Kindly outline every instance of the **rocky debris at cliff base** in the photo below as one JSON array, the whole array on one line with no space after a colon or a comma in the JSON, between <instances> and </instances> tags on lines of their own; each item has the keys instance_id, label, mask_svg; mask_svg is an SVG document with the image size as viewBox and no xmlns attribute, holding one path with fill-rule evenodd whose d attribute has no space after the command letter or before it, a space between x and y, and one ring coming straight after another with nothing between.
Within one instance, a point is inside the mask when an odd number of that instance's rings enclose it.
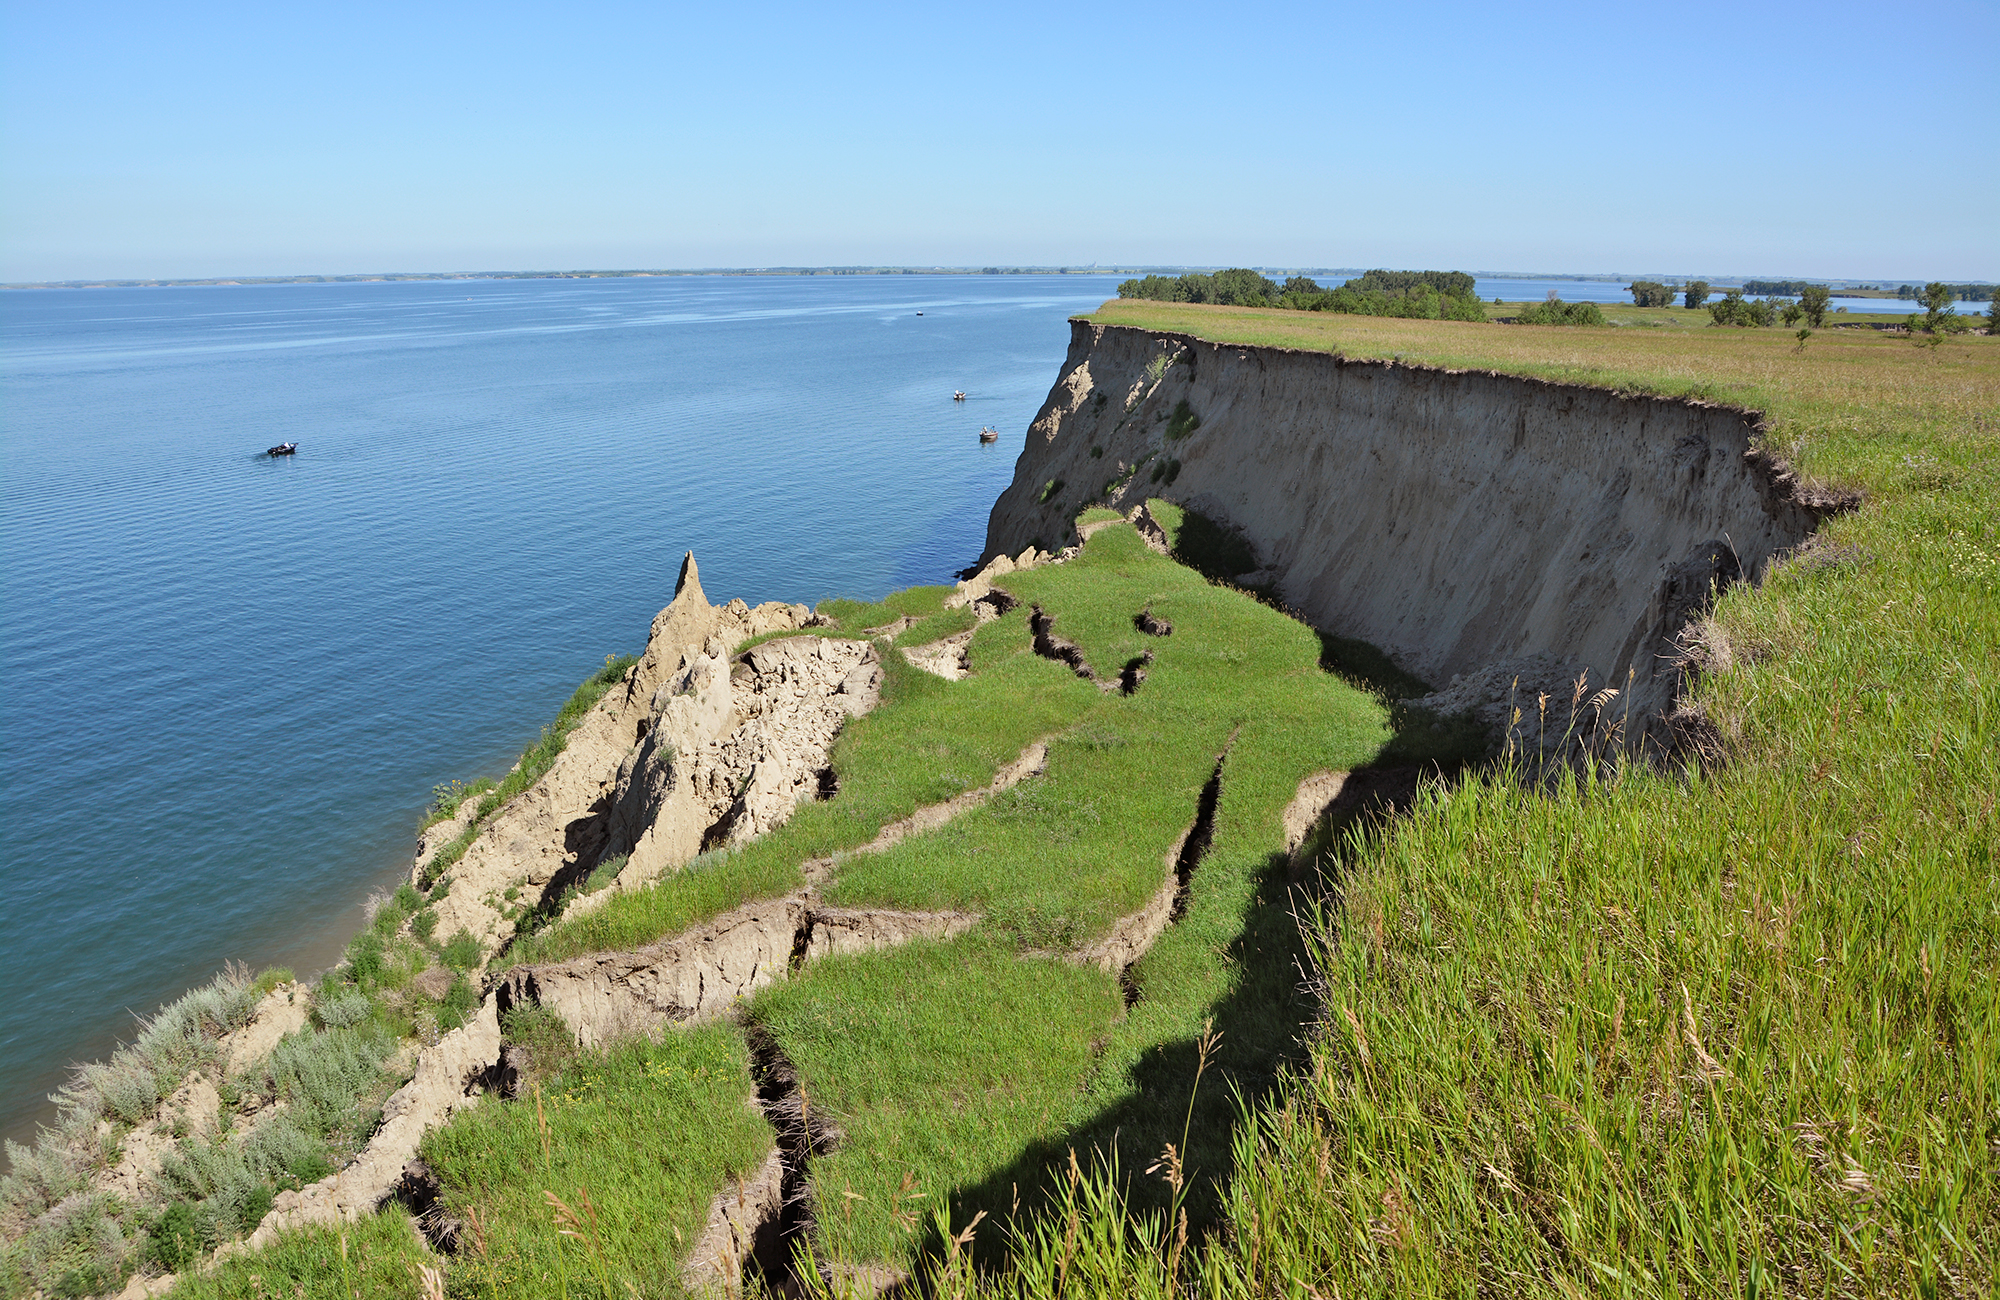
<instances>
[{"instance_id":1,"label":"rocky debris at cliff base","mask_svg":"<svg viewBox=\"0 0 2000 1300\"><path fill-rule=\"evenodd\" d=\"M922 670L947 680L961 680L970 670L968 650L976 629L968 630L922 646L903 648L901 652L909 663Z\"/></svg>"},{"instance_id":2,"label":"rocky debris at cliff base","mask_svg":"<svg viewBox=\"0 0 2000 1300\"><path fill-rule=\"evenodd\" d=\"M1592 743L1603 738L1608 727L1625 725L1627 701L1616 687L1607 694L1593 670L1575 660L1544 653L1503 661L1452 678L1446 689L1399 702L1439 719L1469 717L1488 729L1495 751L1553 759L1579 743Z\"/></svg>"}]
</instances>

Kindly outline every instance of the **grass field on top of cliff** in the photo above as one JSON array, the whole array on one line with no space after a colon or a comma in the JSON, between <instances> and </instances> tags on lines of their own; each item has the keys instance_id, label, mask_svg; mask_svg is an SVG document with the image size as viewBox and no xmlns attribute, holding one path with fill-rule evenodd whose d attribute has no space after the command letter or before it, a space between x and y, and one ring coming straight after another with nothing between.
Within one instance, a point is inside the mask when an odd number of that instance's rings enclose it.
<instances>
[{"instance_id":1,"label":"grass field on top of cliff","mask_svg":"<svg viewBox=\"0 0 2000 1300\"><path fill-rule=\"evenodd\" d=\"M1619 768L1539 788L1499 771L1429 788L1394 825L1339 841L1326 862L1340 888L1313 944L1321 1015L1303 1074L1239 1125L1221 1235L1177 1253L1171 1228L1088 1180L1072 1192L1079 1216L1046 1218L981 1285L995 1294L1268 1295L1987 1296L2000 1278L2000 821L2000 339L1957 337L1932 348L1876 331L1820 332L1802 349L1780 331L1528 328L1113 302L1091 319L1139 328L1740 403L1767 412L1768 441L1805 475L1864 495L1756 587L1732 587L1696 631L1694 698L1715 728L1719 761L1702 770Z\"/></svg>"}]
</instances>

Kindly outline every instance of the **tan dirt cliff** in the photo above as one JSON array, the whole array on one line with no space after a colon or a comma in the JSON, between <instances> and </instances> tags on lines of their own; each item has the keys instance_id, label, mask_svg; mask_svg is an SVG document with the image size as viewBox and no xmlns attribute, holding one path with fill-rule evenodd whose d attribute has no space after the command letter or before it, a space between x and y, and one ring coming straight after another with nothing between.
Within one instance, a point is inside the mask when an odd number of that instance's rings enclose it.
<instances>
[{"instance_id":1,"label":"tan dirt cliff","mask_svg":"<svg viewBox=\"0 0 2000 1300\"><path fill-rule=\"evenodd\" d=\"M1376 644L1412 674L1445 688L1450 711L1489 703L1519 676L1531 713L1534 691L1590 673L1590 687L1625 687L1635 722L1668 710L1680 683L1673 637L1721 584L1760 577L1770 558L1803 539L1835 503L1814 499L1757 444L1755 412L1479 371L1462 371L1237 344L1076 320L1065 366L1031 428L1011 483L992 510L984 558L1067 543L1073 517L1093 499L1130 509L1152 495L1174 500L1242 533L1259 566L1237 584L1268 589L1320 629Z\"/></svg>"}]
</instances>

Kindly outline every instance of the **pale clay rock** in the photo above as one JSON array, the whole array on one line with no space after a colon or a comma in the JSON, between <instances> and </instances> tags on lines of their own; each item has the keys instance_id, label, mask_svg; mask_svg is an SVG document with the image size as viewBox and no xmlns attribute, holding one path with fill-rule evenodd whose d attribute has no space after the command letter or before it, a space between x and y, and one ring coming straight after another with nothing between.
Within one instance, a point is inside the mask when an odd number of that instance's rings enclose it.
<instances>
[{"instance_id":1,"label":"pale clay rock","mask_svg":"<svg viewBox=\"0 0 2000 1300\"><path fill-rule=\"evenodd\" d=\"M569 735L562 753L539 781L493 814L450 872L451 890L434 904L437 936L448 937L463 929L475 936L488 958L514 933L504 894L510 888L535 901L563 874L604 855L605 819L598 814L613 791L621 763L639 740L658 688L687 652L717 646L725 650L749 636L801 626L814 617L804 606L773 603L751 608L739 599L719 608L710 606L701 590L697 566L691 552L684 560L673 601L654 619L645 653L621 685L612 686ZM426 853L449 840L425 836ZM421 865L413 868L412 879L421 878Z\"/></svg>"},{"instance_id":2,"label":"pale clay rock","mask_svg":"<svg viewBox=\"0 0 2000 1300\"><path fill-rule=\"evenodd\" d=\"M232 1077L263 1060L282 1038L304 1027L310 1015L310 997L302 984L286 983L275 987L259 1002L250 1025L228 1036L224 1067L225 1075Z\"/></svg>"},{"instance_id":3,"label":"pale clay rock","mask_svg":"<svg viewBox=\"0 0 2000 1300\"><path fill-rule=\"evenodd\" d=\"M712 1199L704 1229L697 1238L681 1273L683 1286L694 1295L741 1295L743 1265L753 1250L756 1231L782 1213L784 1166L782 1153L774 1146L749 1177L737 1179Z\"/></svg>"},{"instance_id":4,"label":"pale clay rock","mask_svg":"<svg viewBox=\"0 0 2000 1300\"><path fill-rule=\"evenodd\" d=\"M909 663L922 670L948 680L960 680L969 670L967 655L969 644L976 632L976 628L921 646L903 648L901 652Z\"/></svg>"},{"instance_id":5,"label":"pale clay rock","mask_svg":"<svg viewBox=\"0 0 2000 1300\"><path fill-rule=\"evenodd\" d=\"M822 907L810 889L781 898L755 901L690 930L629 952L586 955L561 962L515 968L502 975L499 990L505 1005L532 1002L555 1010L585 1046L666 1024L711 1019L726 1012L737 999L785 975L795 954L810 961L833 953L881 949L917 938L947 938L969 929L979 918L962 912L924 913ZM987 785L921 809L885 827L855 854L880 853L910 835L931 830L1046 768L1048 747L1040 741L1030 744ZM834 864L820 859L806 864L808 881L823 878Z\"/></svg>"},{"instance_id":6,"label":"pale clay rock","mask_svg":"<svg viewBox=\"0 0 2000 1300\"><path fill-rule=\"evenodd\" d=\"M1626 689L1639 719L1666 711L1680 685L1672 639L1718 578L1759 577L1772 556L1804 538L1836 503L1806 492L1754 444L1754 412L1497 374L1343 359L1327 354L1231 344L1076 321L1067 363L1028 433L1012 483L992 508L985 553L995 558L1069 529L1070 502L1036 500L1047 479L1090 480L1093 445L1112 463L1172 455L1182 466L1170 489L1136 473L1110 504L1125 508L1165 495L1241 531L1276 580L1278 595L1315 626L1374 643L1410 672L1431 682L1542 654L1589 667L1594 680ZM1197 431L1167 446L1165 414L1184 399L1202 419Z\"/></svg>"}]
</instances>

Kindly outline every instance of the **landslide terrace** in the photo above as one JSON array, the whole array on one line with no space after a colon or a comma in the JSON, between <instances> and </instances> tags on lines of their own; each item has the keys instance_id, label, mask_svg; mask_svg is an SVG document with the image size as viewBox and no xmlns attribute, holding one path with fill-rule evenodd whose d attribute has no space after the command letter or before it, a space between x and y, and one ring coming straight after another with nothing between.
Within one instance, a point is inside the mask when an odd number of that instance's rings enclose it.
<instances>
[{"instance_id":1,"label":"landslide terrace","mask_svg":"<svg viewBox=\"0 0 2000 1300\"><path fill-rule=\"evenodd\" d=\"M194 1072L153 1119L105 1103L89 1116L97 1156L21 1162L8 1192L9 1284L63 1287L62 1260L136 1256L179 1225L225 1240L259 1201L236 1171L291 1153L299 1167L246 1254L180 1280L180 1295L412 1293L411 1264L442 1269L457 1294L655 1294L749 1280L874 1293L911 1270L939 1292L1008 1294L1989 1294L1997 1271L2000 907L1993 868L2000 769L2000 356L1985 338L1920 350L1899 339L1539 329L1111 304L1104 319L1166 336L1513 374L1758 412L1743 445L1864 501L1689 616L1679 688L1706 721L1708 765L1591 764L1558 781L1526 784L1504 766L1423 784L1393 820L1310 825L1397 781L1383 767L1451 739L1383 706L1427 685L1155 552L1110 510L1085 510L1077 555L997 562L967 584L821 608L709 606L690 567L641 660L585 685L560 734L488 801L469 799L427 833L412 885L320 984L219 992L172 1021ZM1159 546L1214 569L1241 541L1158 499L1140 519ZM133 1157L182 1143L162 1169L187 1212L171 1224ZM357 1063L345 1110L303 1070L338 1050ZM1230 431L1189 405L1175 443ZM395 1142L425 1159L376 1192ZM116 1214L115 1174L145 1212Z\"/></svg>"}]
</instances>

